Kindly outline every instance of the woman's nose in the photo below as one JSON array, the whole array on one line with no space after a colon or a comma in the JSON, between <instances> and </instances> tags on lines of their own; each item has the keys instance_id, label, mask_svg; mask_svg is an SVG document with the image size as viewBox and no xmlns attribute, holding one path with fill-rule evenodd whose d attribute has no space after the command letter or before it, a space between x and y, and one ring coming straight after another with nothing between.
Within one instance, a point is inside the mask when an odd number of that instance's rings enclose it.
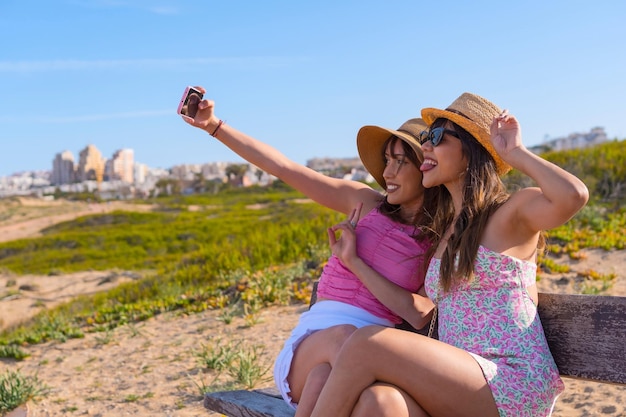
<instances>
[{"instance_id":1,"label":"woman's nose","mask_svg":"<svg viewBox=\"0 0 626 417\"><path fill-rule=\"evenodd\" d=\"M387 164L389 165L385 165L385 167L382 174L383 174L383 178L390 178L394 176L395 176L396 172L395 168L394 170L392 164Z\"/></svg>"}]
</instances>

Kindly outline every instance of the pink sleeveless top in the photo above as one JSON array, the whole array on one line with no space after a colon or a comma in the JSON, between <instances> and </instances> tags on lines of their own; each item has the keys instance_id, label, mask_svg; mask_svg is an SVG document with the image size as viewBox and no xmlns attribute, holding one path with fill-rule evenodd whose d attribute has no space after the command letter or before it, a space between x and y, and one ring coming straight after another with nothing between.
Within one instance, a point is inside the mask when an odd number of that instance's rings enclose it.
<instances>
[{"instance_id":1,"label":"pink sleeveless top","mask_svg":"<svg viewBox=\"0 0 626 417\"><path fill-rule=\"evenodd\" d=\"M377 208L372 210L359 221L355 231L357 238L357 254L365 263L384 277L408 291L415 293L421 288L424 282L425 271L424 258L429 245L425 242L417 242L412 236L415 232L415 227L398 223L381 214ZM323 271L318 284L317 297L343 302L363 309L378 317L384 318L396 324L402 323L402 319L381 303L351 271L343 265L337 257L332 255Z\"/></svg>"}]
</instances>

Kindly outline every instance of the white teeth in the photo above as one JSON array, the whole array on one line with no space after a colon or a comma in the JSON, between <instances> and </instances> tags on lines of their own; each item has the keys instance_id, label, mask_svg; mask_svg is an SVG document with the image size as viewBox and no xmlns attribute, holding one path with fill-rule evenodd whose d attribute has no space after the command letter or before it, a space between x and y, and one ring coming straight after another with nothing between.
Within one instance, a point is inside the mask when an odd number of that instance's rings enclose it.
<instances>
[{"instance_id":1,"label":"white teeth","mask_svg":"<svg viewBox=\"0 0 626 417\"><path fill-rule=\"evenodd\" d=\"M437 164L437 162L429 159L427 159L422 163L434 166L438 165Z\"/></svg>"},{"instance_id":2,"label":"white teeth","mask_svg":"<svg viewBox=\"0 0 626 417\"><path fill-rule=\"evenodd\" d=\"M398 188L398 186L396 185L387 185L387 189L388 191L392 191Z\"/></svg>"}]
</instances>

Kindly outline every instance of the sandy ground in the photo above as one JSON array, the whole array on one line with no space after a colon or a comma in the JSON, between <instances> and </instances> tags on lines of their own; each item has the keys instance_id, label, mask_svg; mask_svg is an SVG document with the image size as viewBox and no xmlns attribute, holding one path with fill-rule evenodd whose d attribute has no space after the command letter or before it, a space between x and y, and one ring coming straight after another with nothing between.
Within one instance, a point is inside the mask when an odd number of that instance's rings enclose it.
<instances>
[{"instance_id":1,"label":"sandy ground","mask_svg":"<svg viewBox=\"0 0 626 417\"><path fill-rule=\"evenodd\" d=\"M109 333L88 334L82 339L70 340L64 343L49 343L26 347L31 357L21 362L0 358L0 373L10 370L18 370L25 375L36 375L49 389L49 394L26 405L28 410L16 410L15 414L32 417L76 415L99 416L219 416L203 408L201 393L204 387L218 387L225 379L215 381L212 373L205 372L198 355L206 345L242 342L244 347L263 346L258 363L269 368L306 305L284 307L273 307L261 311L257 323L249 326L240 317L225 325L219 311L208 311L193 315L165 314L142 323L121 327ZM134 277L117 272L87 272L57 276L22 276L0 275L0 329L77 295L104 290ZM565 379L566 390L559 399L553 415L557 417L590 416L626 416L626 387ZM541 292L579 293L582 284L576 273L591 270L604 274L615 273L616 277L611 288L604 294L626 296L626 252L609 252L591 249L581 261L559 260L570 265L573 272L554 276L543 274L539 284ZM27 220L29 227L0 223L0 237L8 230L20 237L36 235L42 226L46 227L61 217L52 220L48 217ZM264 382L258 384L257 388L273 386L270 370ZM84 212L78 209L73 216Z\"/></svg>"}]
</instances>

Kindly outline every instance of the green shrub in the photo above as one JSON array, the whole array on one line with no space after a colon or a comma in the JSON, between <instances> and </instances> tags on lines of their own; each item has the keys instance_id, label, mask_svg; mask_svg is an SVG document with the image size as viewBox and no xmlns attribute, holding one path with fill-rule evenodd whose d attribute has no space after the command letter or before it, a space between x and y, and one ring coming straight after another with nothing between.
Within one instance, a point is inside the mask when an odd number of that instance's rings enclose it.
<instances>
[{"instance_id":1,"label":"green shrub","mask_svg":"<svg viewBox=\"0 0 626 417\"><path fill-rule=\"evenodd\" d=\"M14 409L30 400L45 394L47 390L38 379L37 376L24 376L18 371L7 370L4 374L0 374L0 414L2 415Z\"/></svg>"}]
</instances>

